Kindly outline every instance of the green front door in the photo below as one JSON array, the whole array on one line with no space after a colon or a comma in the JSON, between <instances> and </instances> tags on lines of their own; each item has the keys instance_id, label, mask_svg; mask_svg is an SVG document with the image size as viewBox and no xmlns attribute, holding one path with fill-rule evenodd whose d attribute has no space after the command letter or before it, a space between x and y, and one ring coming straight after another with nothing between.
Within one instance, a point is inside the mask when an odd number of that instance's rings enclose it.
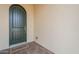
<instances>
[{"instance_id":1,"label":"green front door","mask_svg":"<svg viewBox=\"0 0 79 59\"><path fill-rule=\"evenodd\" d=\"M10 8L9 13L9 17L10 17L9 21L10 29L9 33L10 35L9 34L10 39L9 44L11 45L21 43L26 41L26 12L24 8L22 6L18 5L12 5Z\"/></svg>"}]
</instances>

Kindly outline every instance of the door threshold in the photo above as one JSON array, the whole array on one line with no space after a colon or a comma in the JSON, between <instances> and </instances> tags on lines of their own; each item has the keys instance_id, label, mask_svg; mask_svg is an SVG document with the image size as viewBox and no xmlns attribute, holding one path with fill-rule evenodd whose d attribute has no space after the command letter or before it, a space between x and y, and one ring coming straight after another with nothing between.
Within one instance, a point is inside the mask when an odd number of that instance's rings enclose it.
<instances>
[{"instance_id":1,"label":"door threshold","mask_svg":"<svg viewBox=\"0 0 79 59\"><path fill-rule=\"evenodd\" d=\"M10 46L9 48L13 48L17 46L24 45L22 44L27 44L27 42L24 42L16 44Z\"/></svg>"}]
</instances>

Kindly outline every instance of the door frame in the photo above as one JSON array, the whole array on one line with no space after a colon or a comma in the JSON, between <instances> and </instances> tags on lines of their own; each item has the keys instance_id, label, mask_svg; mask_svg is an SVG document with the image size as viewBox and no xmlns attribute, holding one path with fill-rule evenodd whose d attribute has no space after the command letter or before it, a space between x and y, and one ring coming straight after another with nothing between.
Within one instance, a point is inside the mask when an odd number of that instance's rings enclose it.
<instances>
[{"instance_id":1,"label":"door frame","mask_svg":"<svg viewBox=\"0 0 79 59\"><path fill-rule=\"evenodd\" d=\"M26 11L24 7L18 4L12 4L9 8L9 47L12 46L14 46L12 47L18 46L26 43L25 42L27 43L27 15ZM11 33L10 28L11 28L10 23L10 17L11 19L10 15L10 11L13 6L18 6L22 8L25 12L26 16L25 15L26 19L26 24L25 25L26 31L25 29L26 35L26 41L21 43L17 43L17 44L10 45L10 31Z\"/></svg>"}]
</instances>

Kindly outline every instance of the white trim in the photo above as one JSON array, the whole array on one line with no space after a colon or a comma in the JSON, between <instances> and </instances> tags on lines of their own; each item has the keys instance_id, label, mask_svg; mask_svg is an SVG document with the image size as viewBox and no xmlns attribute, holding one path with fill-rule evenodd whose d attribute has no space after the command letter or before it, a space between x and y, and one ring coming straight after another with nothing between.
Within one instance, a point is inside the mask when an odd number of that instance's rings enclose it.
<instances>
[{"instance_id":1,"label":"white trim","mask_svg":"<svg viewBox=\"0 0 79 59\"><path fill-rule=\"evenodd\" d=\"M27 43L28 42L24 42L16 44L10 46L10 48L11 48L22 45Z\"/></svg>"},{"instance_id":2,"label":"white trim","mask_svg":"<svg viewBox=\"0 0 79 59\"><path fill-rule=\"evenodd\" d=\"M0 51L3 50L11 48L22 45L23 44L27 44L31 42L23 42L21 43L16 44L6 47L8 48L0 49ZM32 42L34 41L30 41Z\"/></svg>"}]
</instances>

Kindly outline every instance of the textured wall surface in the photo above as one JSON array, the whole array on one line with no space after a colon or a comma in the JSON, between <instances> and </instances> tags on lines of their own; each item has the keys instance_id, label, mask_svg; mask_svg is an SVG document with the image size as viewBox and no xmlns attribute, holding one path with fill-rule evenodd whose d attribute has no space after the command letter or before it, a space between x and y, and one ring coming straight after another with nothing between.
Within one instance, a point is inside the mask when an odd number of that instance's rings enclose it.
<instances>
[{"instance_id":1,"label":"textured wall surface","mask_svg":"<svg viewBox=\"0 0 79 59\"><path fill-rule=\"evenodd\" d=\"M55 53L79 53L79 5L35 5L35 21L34 26L35 24L35 29L34 33L35 31L35 36L38 36L38 40L35 40L43 46L47 48Z\"/></svg>"}]
</instances>

